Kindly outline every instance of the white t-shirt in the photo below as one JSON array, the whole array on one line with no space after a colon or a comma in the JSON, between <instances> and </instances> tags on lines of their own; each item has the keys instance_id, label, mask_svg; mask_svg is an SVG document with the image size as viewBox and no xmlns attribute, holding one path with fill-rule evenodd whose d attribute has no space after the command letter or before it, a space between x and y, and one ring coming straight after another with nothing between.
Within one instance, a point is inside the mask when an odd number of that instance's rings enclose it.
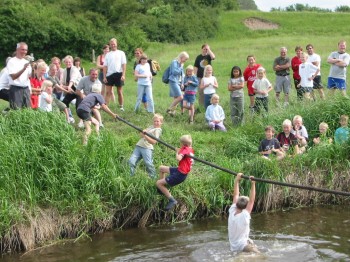
<instances>
[{"instance_id":1,"label":"white t-shirt","mask_svg":"<svg viewBox=\"0 0 350 262\"><path fill-rule=\"evenodd\" d=\"M307 62L314 64L312 63L317 62L318 62L318 67L320 70L321 66L321 57L317 54L314 53L314 54L308 56ZM321 75L321 71L319 71L318 75Z\"/></svg>"},{"instance_id":2,"label":"white t-shirt","mask_svg":"<svg viewBox=\"0 0 350 262\"><path fill-rule=\"evenodd\" d=\"M299 74L301 78L300 85L303 87L313 87L313 79L309 80L315 73L318 69L318 67L308 62L306 62L299 65Z\"/></svg>"},{"instance_id":3,"label":"white t-shirt","mask_svg":"<svg viewBox=\"0 0 350 262\"><path fill-rule=\"evenodd\" d=\"M267 91L271 85L271 84L268 79L264 77L264 78L261 79L257 78L256 79L253 84L253 88L256 90L261 91ZM268 94L264 95L258 93L257 92L255 96L260 98L267 97L268 97Z\"/></svg>"},{"instance_id":4,"label":"white t-shirt","mask_svg":"<svg viewBox=\"0 0 350 262\"><path fill-rule=\"evenodd\" d=\"M105 56L105 60L103 66L105 66L107 67L107 71L106 76L108 76L112 74L117 72L121 73L123 72L122 65L127 63L125 54L124 52L120 50L115 50L117 51L112 51L108 52Z\"/></svg>"},{"instance_id":5,"label":"white t-shirt","mask_svg":"<svg viewBox=\"0 0 350 262\"><path fill-rule=\"evenodd\" d=\"M241 213L235 215L235 213L237 209L236 204L234 204L230 207L229 211L228 226L228 233L231 251L235 252L238 251L242 251L244 248L248 243L249 236L250 230L250 221L251 217L248 211L244 209L243 209Z\"/></svg>"},{"instance_id":6,"label":"white t-shirt","mask_svg":"<svg viewBox=\"0 0 350 262\"><path fill-rule=\"evenodd\" d=\"M214 81L216 81L216 77L215 76L211 76L209 77L203 77L202 80L204 85L210 84L209 86L204 88L203 91L204 94L212 94L216 93L216 88L214 88L213 83L214 85Z\"/></svg>"},{"instance_id":7,"label":"white t-shirt","mask_svg":"<svg viewBox=\"0 0 350 262\"><path fill-rule=\"evenodd\" d=\"M9 77L9 85L14 85L24 87L26 86L31 87L29 78L31 74L32 70L31 66L29 65L26 69L17 79L13 80L12 77ZM20 59L16 57L12 57L8 62L7 65L8 73L9 75L17 73L23 69L24 65L28 63L28 62L25 58Z\"/></svg>"},{"instance_id":8,"label":"white t-shirt","mask_svg":"<svg viewBox=\"0 0 350 262\"><path fill-rule=\"evenodd\" d=\"M0 73L0 90L5 89L9 89L9 79L10 77L8 73L8 69L6 67L2 69Z\"/></svg>"},{"instance_id":9,"label":"white t-shirt","mask_svg":"<svg viewBox=\"0 0 350 262\"><path fill-rule=\"evenodd\" d=\"M151 85L151 80L152 74L150 70L150 66L148 62L143 65L142 64L138 64L135 69L135 71L142 75L146 75L149 77L142 77L138 78L137 83L141 85Z\"/></svg>"},{"instance_id":10,"label":"white t-shirt","mask_svg":"<svg viewBox=\"0 0 350 262\"><path fill-rule=\"evenodd\" d=\"M47 102L46 99L47 97L48 99L49 95L47 92L43 91L40 96L40 109L47 112L52 112L52 104Z\"/></svg>"}]
</instances>

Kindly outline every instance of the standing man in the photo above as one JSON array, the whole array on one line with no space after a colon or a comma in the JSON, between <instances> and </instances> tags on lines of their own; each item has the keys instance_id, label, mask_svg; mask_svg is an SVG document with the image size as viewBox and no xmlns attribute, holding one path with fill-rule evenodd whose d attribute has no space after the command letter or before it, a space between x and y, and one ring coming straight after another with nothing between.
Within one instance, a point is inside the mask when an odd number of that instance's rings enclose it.
<instances>
[{"instance_id":1,"label":"standing man","mask_svg":"<svg viewBox=\"0 0 350 262\"><path fill-rule=\"evenodd\" d=\"M346 94L346 68L349 64L350 58L349 54L345 52L346 50L346 41L342 40L338 42L338 51L332 52L329 56L327 60L328 63L331 64L330 71L328 79L328 87L330 90L331 88L333 95L336 89L340 90L343 96L347 95Z\"/></svg>"},{"instance_id":2,"label":"standing man","mask_svg":"<svg viewBox=\"0 0 350 262\"><path fill-rule=\"evenodd\" d=\"M206 65L210 65L211 61L215 59L215 55L211 50L208 44L203 44L202 47L202 53L196 57L196 59L194 65L194 74L197 76L199 84L201 82L201 78L203 78L204 69ZM204 106L204 96L203 89L199 89L199 104L203 106Z\"/></svg>"},{"instance_id":3,"label":"standing man","mask_svg":"<svg viewBox=\"0 0 350 262\"><path fill-rule=\"evenodd\" d=\"M81 102L88 94L92 93L93 86L97 86L97 89L101 89L102 91L102 83L99 81L98 76L99 73L97 68L91 68L88 76L85 76L80 80L75 92L78 97L76 104L77 108ZM98 121L100 125L100 127L103 127L100 111L96 108L92 108L92 112ZM84 127L84 123L80 122L78 127Z\"/></svg>"},{"instance_id":4,"label":"standing man","mask_svg":"<svg viewBox=\"0 0 350 262\"><path fill-rule=\"evenodd\" d=\"M117 39L113 38L109 41L111 51L106 54L105 59L103 66L103 76L104 76L103 80L106 85L106 104L108 104L112 96L113 89L112 91L113 86L117 87L118 100L120 109L122 111L124 111L123 104L124 102L122 88L124 84L126 71L126 63L127 63L125 54L122 50L117 50Z\"/></svg>"},{"instance_id":5,"label":"standing man","mask_svg":"<svg viewBox=\"0 0 350 262\"><path fill-rule=\"evenodd\" d=\"M308 53L308 57L307 62L309 62L318 67L319 69L320 70L321 63L321 58L318 54L314 53L314 48L312 44L308 44L306 47L307 53ZM313 80L313 89L317 89L319 92L320 97L321 99L325 99L325 96L321 79L321 71L320 71L319 72L315 78ZM315 95L313 91L312 92L313 99L315 99Z\"/></svg>"},{"instance_id":6,"label":"standing man","mask_svg":"<svg viewBox=\"0 0 350 262\"><path fill-rule=\"evenodd\" d=\"M24 107L31 107L30 92L30 82L29 78L31 74L32 70L29 60L28 62L24 57L27 55L28 48L27 44L23 42L19 42L16 47L16 53L15 57L13 57L8 61L7 66L9 76L9 84L10 88L9 93L9 103L11 109L18 109Z\"/></svg>"},{"instance_id":7,"label":"standing man","mask_svg":"<svg viewBox=\"0 0 350 262\"><path fill-rule=\"evenodd\" d=\"M285 47L281 47L280 50L280 56L274 59L273 70L275 71L276 77L276 83L275 87L276 97L277 102L279 102L280 98L280 94L283 90L284 94L284 106L288 106L289 104L289 93L291 84L290 82L289 69L291 65L290 57L289 59L287 56L287 48Z\"/></svg>"}]
</instances>

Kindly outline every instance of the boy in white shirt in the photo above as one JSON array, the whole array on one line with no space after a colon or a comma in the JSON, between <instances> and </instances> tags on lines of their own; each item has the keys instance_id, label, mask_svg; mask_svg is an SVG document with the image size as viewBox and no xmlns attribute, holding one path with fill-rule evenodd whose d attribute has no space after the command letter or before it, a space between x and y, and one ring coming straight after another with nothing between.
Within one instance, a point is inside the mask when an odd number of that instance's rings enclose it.
<instances>
[{"instance_id":1,"label":"boy in white shirt","mask_svg":"<svg viewBox=\"0 0 350 262\"><path fill-rule=\"evenodd\" d=\"M257 248L251 239L249 239L250 227L250 221L251 217L250 214L252 211L255 199L255 181L251 177L251 187L249 199L247 196L239 196L239 182L241 179L242 173L238 173L235 179L234 186L233 203L229 210L228 231L230 246L231 251L236 252L240 251L260 253Z\"/></svg>"},{"instance_id":2,"label":"boy in white shirt","mask_svg":"<svg viewBox=\"0 0 350 262\"><path fill-rule=\"evenodd\" d=\"M309 100L311 99L310 96L311 91L312 93L313 87L313 81L319 72L320 71L318 67L309 62L307 62L308 56L308 54L303 52L300 57L302 64L299 65L299 74L301 78L300 82L297 86L301 87L304 92L304 97Z\"/></svg>"}]
</instances>

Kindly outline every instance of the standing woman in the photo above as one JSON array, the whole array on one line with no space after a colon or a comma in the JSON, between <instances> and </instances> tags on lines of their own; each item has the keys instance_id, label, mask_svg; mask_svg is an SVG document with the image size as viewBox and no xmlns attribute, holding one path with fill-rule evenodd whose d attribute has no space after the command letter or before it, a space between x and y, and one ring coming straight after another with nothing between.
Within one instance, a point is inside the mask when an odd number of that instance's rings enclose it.
<instances>
[{"instance_id":1,"label":"standing woman","mask_svg":"<svg viewBox=\"0 0 350 262\"><path fill-rule=\"evenodd\" d=\"M174 116L177 105L182 101L183 97L181 90L183 88L184 80L184 72L183 70L184 64L189 58L189 56L187 52L184 51L179 54L177 58L172 61L170 65L169 81L170 93L170 97L171 97L175 98L169 107L166 112L172 116Z\"/></svg>"},{"instance_id":2,"label":"standing woman","mask_svg":"<svg viewBox=\"0 0 350 262\"><path fill-rule=\"evenodd\" d=\"M104 52L98 56L96 61L96 65L99 70L100 70L99 73L98 78L102 84L102 89L101 93L104 98L105 98L105 85L103 81L103 66L105 58L105 56L109 51L109 45L107 44L108 45L104 45L102 51ZM112 97L113 101L115 101L115 97Z\"/></svg>"},{"instance_id":3,"label":"standing woman","mask_svg":"<svg viewBox=\"0 0 350 262\"><path fill-rule=\"evenodd\" d=\"M257 69L262 66L261 65L256 63L256 59L254 55L249 55L248 54L247 59L248 64L244 71L243 75L245 80L247 84L248 93L250 100L250 105L249 107L251 112L254 112L255 100L255 94L253 86L253 84L256 78L257 74Z\"/></svg>"},{"instance_id":4,"label":"standing woman","mask_svg":"<svg viewBox=\"0 0 350 262\"><path fill-rule=\"evenodd\" d=\"M74 63L73 63L74 65L79 71L82 77L83 77L87 74L85 74L85 70L81 65L81 61L80 57L75 57L74 59Z\"/></svg>"},{"instance_id":5,"label":"standing woman","mask_svg":"<svg viewBox=\"0 0 350 262\"><path fill-rule=\"evenodd\" d=\"M141 57L144 53L142 48L136 48L134 51L135 60L134 65L134 71L136 67L140 62L140 59ZM147 108L147 97L146 92L145 92L142 97L142 102L144 106L144 108L148 109ZM150 60L147 61L149 64L151 68ZM135 77L135 81L138 81L138 79L139 78Z\"/></svg>"}]
</instances>

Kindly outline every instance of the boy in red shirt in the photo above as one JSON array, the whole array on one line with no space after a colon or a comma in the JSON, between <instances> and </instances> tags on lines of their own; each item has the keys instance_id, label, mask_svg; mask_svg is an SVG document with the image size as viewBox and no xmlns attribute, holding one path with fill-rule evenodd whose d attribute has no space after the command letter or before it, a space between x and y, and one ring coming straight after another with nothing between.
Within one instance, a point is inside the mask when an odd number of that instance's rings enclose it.
<instances>
[{"instance_id":1,"label":"boy in red shirt","mask_svg":"<svg viewBox=\"0 0 350 262\"><path fill-rule=\"evenodd\" d=\"M166 186L167 185L171 186L175 186L183 182L187 178L187 174L191 171L193 160L190 156L195 154L192 148L192 139L190 135L183 135L180 139L181 148L176 150L176 158L179 162L178 167L160 166L160 179L156 183L157 188L167 197L169 201L165 209L167 211L173 208L177 203L177 202L172 196ZM170 174L170 175L165 178L165 174Z\"/></svg>"}]
</instances>

